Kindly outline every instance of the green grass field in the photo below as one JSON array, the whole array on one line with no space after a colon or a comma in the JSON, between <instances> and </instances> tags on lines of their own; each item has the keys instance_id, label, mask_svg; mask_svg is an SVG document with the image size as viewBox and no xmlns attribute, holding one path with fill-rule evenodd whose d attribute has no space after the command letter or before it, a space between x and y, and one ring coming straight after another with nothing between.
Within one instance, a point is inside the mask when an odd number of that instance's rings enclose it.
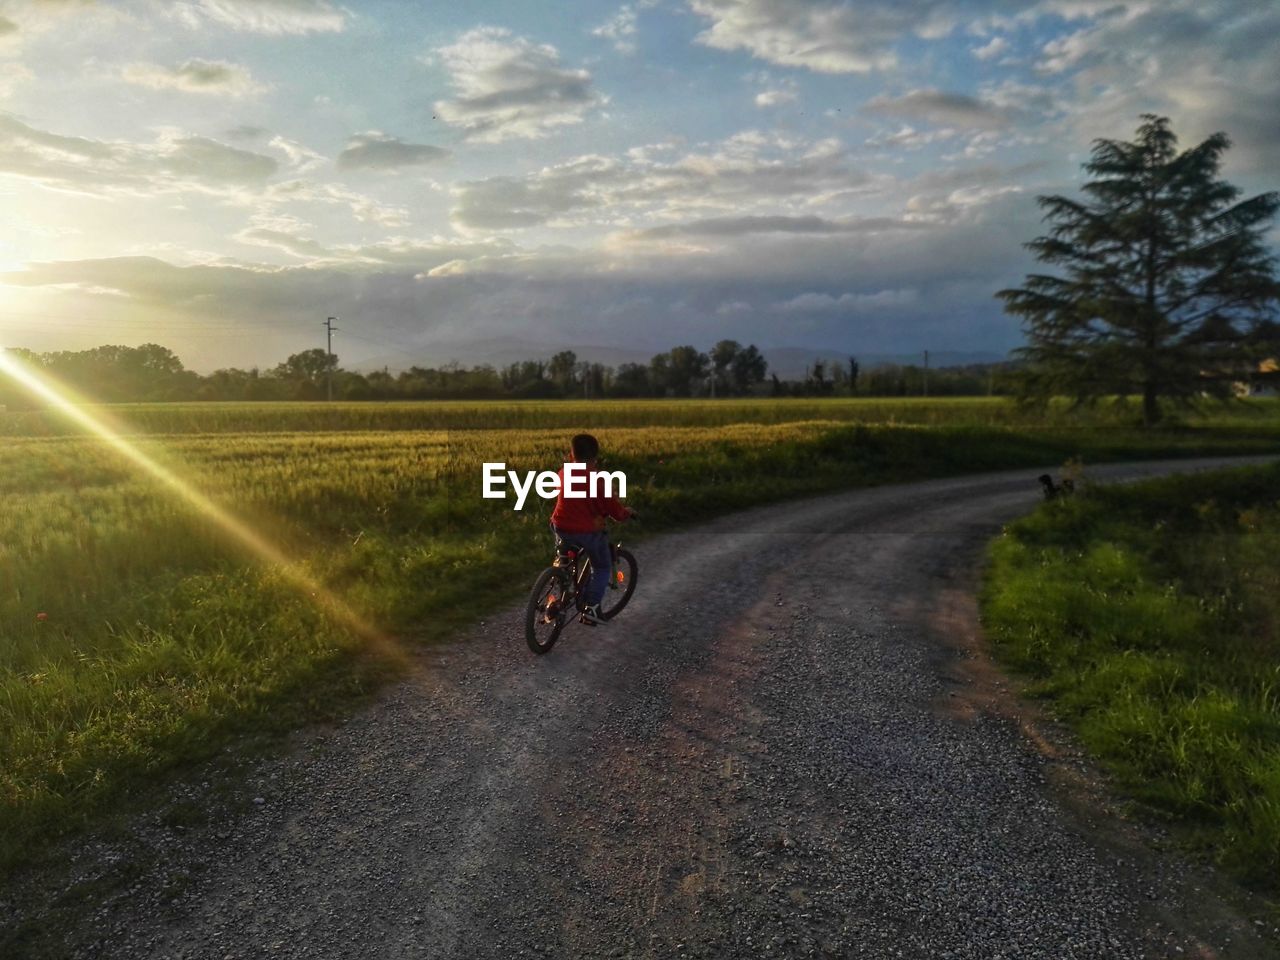
<instances>
[{"instance_id":1,"label":"green grass field","mask_svg":"<svg viewBox=\"0 0 1280 960\"><path fill-rule=\"evenodd\" d=\"M360 403L147 403L114 405L109 408L129 432L170 434L320 431L570 429L588 421L597 429L608 427L706 426L747 423L768 424L813 420L925 424L1002 424L1027 420L1007 401L997 398L869 400L789 399L577 401L459 401ZM57 414L35 410L0 413L0 436L36 436L74 433L76 428Z\"/></svg>"},{"instance_id":2,"label":"green grass field","mask_svg":"<svg viewBox=\"0 0 1280 960\"><path fill-rule=\"evenodd\" d=\"M509 504L480 498L480 463L500 459L516 470L559 466L569 433L588 428L600 435L610 466L628 472L630 501L645 514L645 531L663 530L757 503L838 488L999 468L1134 457L1273 451L1280 442L1280 404L1263 404L1153 432L1134 431L1116 418L1036 420L998 400L894 401L836 400L698 402L151 405L103 409L142 452L233 514L294 561L294 568L264 562L231 542L216 522L97 437L86 435L57 414L35 412L0 413L0 487L6 507L0 517L0 860L12 864L33 842L86 823L143 779L214 752L245 731L279 731L342 708L400 667L396 650L446 636L480 612L519 599L550 551L544 503L516 514ZM330 596L392 642L373 645L322 601ZM316 584L300 590L294 570Z\"/></svg>"},{"instance_id":3,"label":"green grass field","mask_svg":"<svg viewBox=\"0 0 1280 960\"><path fill-rule=\"evenodd\" d=\"M1272 892L1280 890L1280 549L1280 465L1098 489L1068 501L1051 503L1012 526L993 546L983 606L984 620L1002 658L1029 679L1029 692L1047 699L1133 796L1168 815L1184 834L1243 879Z\"/></svg>"},{"instance_id":4,"label":"green grass field","mask_svg":"<svg viewBox=\"0 0 1280 960\"><path fill-rule=\"evenodd\" d=\"M611 427L708 427L732 424L784 424L809 420L884 425L1019 427L1023 429L1121 427L1136 422L1134 406L1099 407L1083 417L1070 414L1063 403L1055 406L1048 415L1023 410L1005 398L913 398L825 398L568 401L475 401L324 403L279 402L118 404L106 408L128 434L176 434L285 432L576 429L586 422L595 430ZM1256 400L1182 422L1201 429L1251 431L1274 420L1280 403L1274 400ZM57 413L37 409L0 412L0 436L27 437L75 434L79 428Z\"/></svg>"}]
</instances>

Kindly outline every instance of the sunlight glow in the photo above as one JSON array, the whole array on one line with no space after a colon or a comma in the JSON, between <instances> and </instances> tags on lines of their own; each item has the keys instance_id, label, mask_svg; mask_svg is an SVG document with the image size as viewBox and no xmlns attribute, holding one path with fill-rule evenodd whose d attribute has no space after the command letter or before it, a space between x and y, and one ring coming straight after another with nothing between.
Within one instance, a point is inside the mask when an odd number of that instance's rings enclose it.
<instances>
[{"instance_id":1,"label":"sunlight glow","mask_svg":"<svg viewBox=\"0 0 1280 960\"><path fill-rule=\"evenodd\" d=\"M30 393L46 402L128 459L134 465L213 522L233 543L246 550L265 565L277 569L287 582L327 613L373 644L381 654L394 652L391 639L308 574L303 567L261 536L244 521L212 500L174 472L148 455L111 425L106 415L91 413L83 406L87 401L0 348L0 369Z\"/></svg>"}]
</instances>

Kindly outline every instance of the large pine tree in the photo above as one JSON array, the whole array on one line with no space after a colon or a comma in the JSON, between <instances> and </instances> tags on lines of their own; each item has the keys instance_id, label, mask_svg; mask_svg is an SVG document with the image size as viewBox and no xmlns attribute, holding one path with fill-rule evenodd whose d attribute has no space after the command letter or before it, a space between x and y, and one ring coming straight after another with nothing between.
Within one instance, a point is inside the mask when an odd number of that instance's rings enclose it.
<instances>
[{"instance_id":1,"label":"large pine tree","mask_svg":"<svg viewBox=\"0 0 1280 960\"><path fill-rule=\"evenodd\" d=\"M1234 383L1257 371L1259 359L1275 351L1279 331L1272 312L1280 293L1263 233L1280 205L1280 195L1270 192L1239 201L1240 191L1217 176L1229 139L1220 132L1180 154L1167 118L1144 114L1134 142L1098 139L1084 168L1093 178L1084 185L1085 200L1043 195L1038 200L1052 229L1027 245L1041 262L1058 267L1062 275L1028 274L1024 287L999 291L1008 311L1023 316L1029 344L1018 352L1027 363L1023 393L1032 400L1064 394L1084 403L1106 396L1141 396L1146 425L1160 420L1162 397L1185 403L1203 395L1227 397Z\"/></svg>"}]
</instances>

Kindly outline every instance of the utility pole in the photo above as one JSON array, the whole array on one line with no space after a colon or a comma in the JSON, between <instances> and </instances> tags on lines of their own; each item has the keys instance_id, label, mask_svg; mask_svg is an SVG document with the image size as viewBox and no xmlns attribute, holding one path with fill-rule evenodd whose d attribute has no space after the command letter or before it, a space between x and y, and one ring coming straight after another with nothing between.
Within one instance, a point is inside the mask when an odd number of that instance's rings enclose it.
<instances>
[{"instance_id":1,"label":"utility pole","mask_svg":"<svg viewBox=\"0 0 1280 960\"><path fill-rule=\"evenodd\" d=\"M326 328L327 340L327 344L326 348L328 360L326 371L327 387L327 401L332 402L333 398L332 381L333 363L332 340L332 335L338 328L333 327L333 323L340 318L331 316L326 319L324 324Z\"/></svg>"},{"instance_id":2,"label":"utility pole","mask_svg":"<svg viewBox=\"0 0 1280 960\"><path fill-rule=\"evenodd\" d=\"M924 360L923 377L923 396L928 397L929 352L928 350L924 350L923 355Z\"/></svg>"}]
</instances>

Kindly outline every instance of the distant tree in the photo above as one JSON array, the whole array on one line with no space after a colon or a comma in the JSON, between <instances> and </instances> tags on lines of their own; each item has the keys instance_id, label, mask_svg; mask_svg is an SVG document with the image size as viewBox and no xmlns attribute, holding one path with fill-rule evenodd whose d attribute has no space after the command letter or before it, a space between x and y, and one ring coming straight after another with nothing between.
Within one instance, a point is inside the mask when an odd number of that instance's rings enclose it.
<instances>
[{"instance_id":1,"label":"distant tree","mask_svg":"<svg viewBox=\"0 0 1280 960\"><path fill-rule=\"evenodd\" d=\"M853 355L848 358L849 382L849 391L851 395L855 394L857 391L858 380L860 369L859 363Z\"/></svg>"},{"instance_id":2,"label":"distant tree","mask_svg":"<svg viewBox=\"0 0 1280 960\"><path fill-rule=\"evenodd\" d=\"M642 364L632 363L623 363L617 369L613 377L610 391L612 395L622 397L638 397L650 395L652 390L649 374L649 367Z\"/></svg>"},{"instance_id":3,"label":"distant tree","mask_svg":"<svg viewBox=\"0 0 1280 960\"><path fill-rule=\"evenodd\" d=\"M1233 383L1257 369L1259 358L1279 340L1271 306L1280 296L1263 233L1280 205L1280 195L1268 192L1237 202L1241 191L1217 177L1223 155L1231 144L1222 132L1179 154L1168 119L1144 113L1134 142L1097 139L1084 169L1094 178L1083 186L1086 200L1049 195L1038 198L1051 232L1027 244L1040 261L1060 268L1062 275L1029 274L1023 287L999 291L1008 311L1024 317L1029 344L1018 352L1028 365L1023 397L1040 401L1061 393L1085 403L1106 395L1141 395L1144 424L1153 425L1160 419L1162 397L1184 403L1201 394L1229 397Z\"/></svg>"},{"instance_id":4,"label":"distant tree","mask_svg":"<svg viewBox=\"0 0 1280 960\"><path fill-rule=\"evenodd\" d=\"M696 386L706 379L709 365L709 360L706 354L699 351L694 346L684 345L673 348L668 355L669 366L667 380L670 391L677 396L692 396Z\"/></svg>"},{"instance_id":5,"label":"distant tree","mask_svg":"<svg viewBox=\"0 0 1280 960\"><path fill-rule=\"evenodd\" d=\"M524 360L510 365L503 370L500 378L503 389L519 396L548 396L554 393L553 385L546 379L547 365L546 361Z\"/></svg>"},{"instance_id":6,"label":"distant tree","mask_svg":"<svg viewBox=\"0 0 1280 960\"><path fill-rule=\"evenodd\" d=\"M812 379L818 392L820 393L825 392L825 387L826 383L825 376L825 363L819 359L814 362L812 369Z\"/></svg>"},{"instance_id":7,"label":"distant tree","mask_svg":"<svg viewBox=\"0 0 1280 960\"><path fill-rule=\"evenodd\" d=\"M753 344L739 350L732 359L730 371L733 389L736 394L745 394L764 381L767 371L767 362L757 347Z\"/></svg>"},{"instance_id":8,"label":"distant tree","mask_svg":"<svg viewBox=\"0 0 1280 960\"><path fill-rule=\"evenodd\" d=\"M53 376L71 385L88 397L103 401L180 400L196 395L199 384L198 376L185 370L180 359L170 349L154 344L144 344L137 347L118 345L104 345L81 351L61 351L40 355L40 365Z\"/></svg>"},{"instance_id":9,"label":"distant tree","mask_svg":"<svg viewBox=\"0 0 1280 960\"><path fill-rule=\"evenodd\" d=\"M338 369L337 357L320 348L313 348L290 356L287 360L277 366L273 372L276 377L298 383L308 383L314 386L321 385L329 373Z\"/></svg>"},{"instance_id":10,"label":"distant tree","mask_svg":"<svg viewBox=\"0 0 1280 960\"><path fill-rule=\"evenodd\" d=\"M669 353L662 353L654 356L651 360L649 366L648 377L651 391L654 396L666 396L671 387L671 366Z\"/></svg>"},{"instance_id":11,"label":"distant tree","mask_svg":"<svg viewBox=\"0 0 1280 960\"><path fill-rule=\"evenodd\" d=\"M577 363L575 368L576 382L581 396L589 398L598 398L604 396L612 377L612 369L600 363L584 360Z\"/></svg>"},{"instance_id":12,"label":"distant tree","mask_svg":"<svg viewBox=\"0 0 1280 960\"><path fill-rule=\"evenodd\" d=\"M612 368L597 362L592 362L585 365L582 375L584 386L584 392L588 397L597 398L605 396L611 385L613 373Z\"/></svg>"},{"instance_id":13,"label":"distant tree","mask_svg":"<svg viewBox=\"0 0 1280 960\"><path fill-rule=\"evenodd\" d=\"M712 367L711 374L713 385L713 392L717 395L724 395L731 392L730 371L742 348L736 340L724 339L715 344L709 355Z\"/></svg>"},{"instance_id":14,"label":"distant tree","mask_svg":"<svg viewBox=\"0 0 1280 960\"><path fill-rule=\"evenodd\" d=\"M840 394L847 393L848 375L846 370L843 364L835 362L830 362L828 366L828 370L830 378L830 394Z\"/></svg>"},{"instance_id":15,"label":"distant tree","mask_svg":"<svg viewBox=\"0 0 1280 960\"><path fill-rule=\"evenodd\" d=\"M18 381L0 373L0 408L17 409L24 409L37 405L37 400ZM44 366L42 356L26 348L14 347L6 348L0 347L0 352L21 363L38 370Z\"/></svg>"},{"instance_id":16,"label":"distant tree","mask_svg":"<svg viewBox=\"0 0 1280 960\"><path fill-rule=\"evenodd\" d=\"M394 377L385 369L370 372L366 377L371 399L387 400L394 396L396 382Z\"/></svg>"},{"instance_id":17,"label":"distant tree","mask_svg":"<svg viewBox=\"0 0 1280 960\"><path fill-rule=\"evenodd\" d=\"M566 350L559 352L552 357L548 364L548 373L550 378L566 395L574 392L575 384L575 375L577 364L577 358L575 352Z\"/></svg>"},{"instance_id":18,"label":"distant tree","mask_svg":"<svg viewBox=\"0 0 1280 960\"><path fill-rule=\"evenodd\" d=\"M286 390L286 383L278 378L263 375L255 368L250 370L245 386L243 399L260 401L285 399L287 395Z\"/></svg>"},{"instance_id":19,"label":"distant tree","mask_svg":"<svg viewBox=\"0 0 1280 960\"><path fill-rule=\"evenodd\" d=\"M343 371L335 376L334 389L334 396L343 400L352 401L360 401L373 399L374 395L367 378L359 373L348 371Z\"/></svg>"}]
</instances>

